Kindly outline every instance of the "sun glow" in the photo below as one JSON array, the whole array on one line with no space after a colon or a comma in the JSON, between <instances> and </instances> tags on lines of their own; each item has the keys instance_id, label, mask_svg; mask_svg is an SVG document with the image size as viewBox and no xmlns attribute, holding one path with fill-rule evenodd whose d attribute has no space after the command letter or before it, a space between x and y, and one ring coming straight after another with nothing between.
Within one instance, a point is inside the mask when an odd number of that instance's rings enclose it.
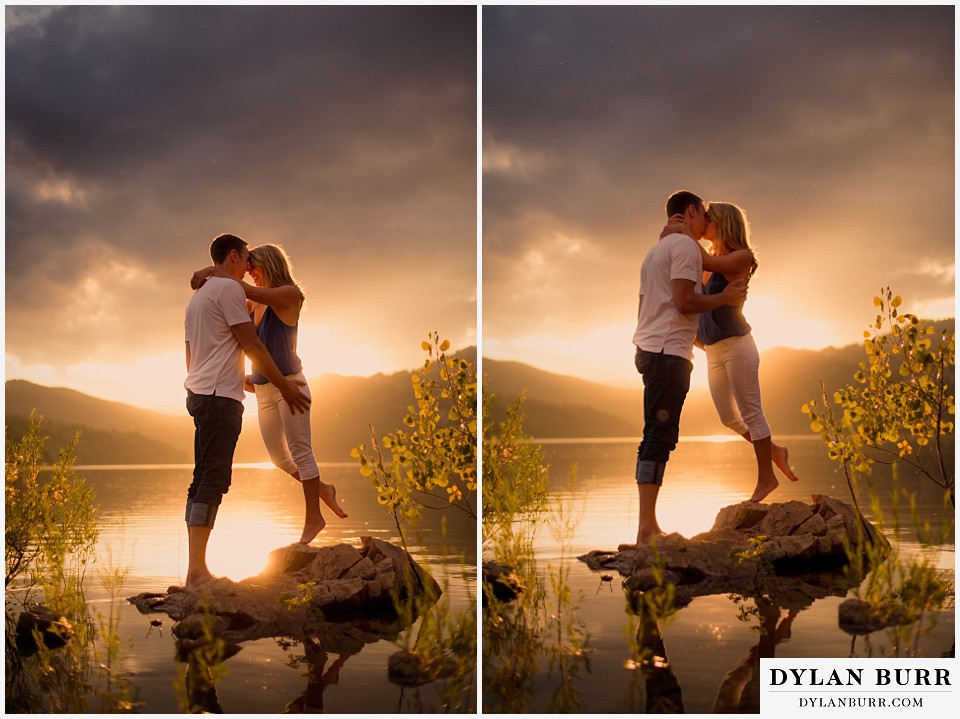
<instances>
[{"instance_id":1,"label":"sun glow","mask_svg":"<svg viewBox=\"0 0 960 719\"><path fill-rule=\"evenodd\" d=\"M179 342L175 350L144 356L125 364L118 364L91 360L63 366L28 363L19 356L7 353L5 360L6 379L20 379L50 387L65 387L99 398L176 414L184 412L185 353ZM362 345L348 341L329 328L301 323L298 339L298 353L303 360L305 374L309 378L326 373L366 377L380 373L389 373L404 370L415 365L418 358L414 357L405 362L402 357L390 358L373 345ZM251 394L244 403L247 416L256 416L256 404ZM246 364L250 372L249 359Z\"/></svg>"},{"instance_id":2,"label":"sun glow","mask_svg":"<svg viewBox=\"0 0 960 719\"><path fill-rule=\"evenodd\" d=\"M274 548L288 545L297 539L290 527L276 517L265 516L256 506L248 505L249 507L231 506L229 511L222 511L217 517L215 530L211 534L207 555L207 562L211 572L218 576L225 576L237 581L259 574L266 566L269 553ZM186 576L186 557L182 557L181 573Z\"/></svg>"},{"instance_id":3,"label":"sun glow","mask_svg":"<svg viewBox=\"0 0 960 719\"><path fill-rule=\"evenodd\" d=\"M573 507L582 507L582 514L575 530L573 551L584 552L596 549L616 549L619 544L635 541L637 527L638 497L635 483L628 480L621 484L596 488L587 493L572 493L561 500ZM696 486L696 479L684 476L686 470L681 470L670 477L670 486L661 491L657 505L657 515L660 526L669 533L676 532L688 538L707 531L712 527L720 508L743 500L748 486L736 486L720 483L707 489L700 483L700 490L693 496L689 492L677 491L677 487ZM556 544L549 531L537 540L538 551L549 552ZM716 437L706 441L725 442L726 437Z\"/></svg>"},{"instance_id":4,"label":"sun glow","mask_svg":"<svg viewBox=\"0 0 960 719\"><path fill-rule=\"evenodd\" d=\"M835 328L827 323L813 317L793 315L783 306L783 302L776 296L757 291L751 294L748 302L743 311L752 328L752 334L759 350L763 351L775 347L817 350L833 345L838 346L849 344L849 337L841 337Z\"/></svg>"},{"instance_id":5,"label":"sun glow","mask_svg":"<svg viewBox=\"0 0 960 719\"><path fill-rule=\"evenodd\" d=\"M355 376L369 376L382 372L397 371L400 367L391 367L377 347L349 341L333 328L322 325L301 322L298 332L297 343L298 354L304 362L307 377L328 373Z\"/></svg>"}]
</instances>

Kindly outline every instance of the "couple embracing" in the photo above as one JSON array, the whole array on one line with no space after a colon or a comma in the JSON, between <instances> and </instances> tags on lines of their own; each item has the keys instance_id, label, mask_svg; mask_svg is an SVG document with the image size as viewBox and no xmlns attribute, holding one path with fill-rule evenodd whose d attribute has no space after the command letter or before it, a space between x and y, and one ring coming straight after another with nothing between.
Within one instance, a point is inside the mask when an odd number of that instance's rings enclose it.
<instances>
[{"instance_id":1,"label":"couple embracing","mask_svg":"<svg viewBox=\"0 0 960 719\"><path fill-rule=\"evenodd\" d=\"M221 501L231 482L233 457L241 427L245 390L256 394L261 434L272 461L301 484L305 506L305 521L300 543L309 544L326 525L319 506L322 499L340 518L347 516L337 502L335 486L322 482L311 444L310 395L297 352L297 327L305 297L292 275L289 260L281 247L267 244L249 250L246 241L232 234L217 235L209 249L214 264L193 274L191 281L194 293L185 311L185 327L187 408L195 423L195 469L187 494L185 519L188 531L188 569L185 588L192 590L215 579L206 566L206 548ZM251 359L254 373L244 377L244 354ZM248 273L255 284L242 281Z\"/></svg>"},{"instance_id":2,"label":"couple embracing","mask_svg":"<svg viewBox=\"0 0 960 719\"><path fill-rule=\"evenodd\" d=\"M689 389L694 345L704 348L707 356L710 391L722 423L753 444L757 465L757 483L750 501L760 502L778 486L774 464L792 481L798 480L789 467L787 449L775 444L761 407L759 381L759 353L742 310L749 281L759 265L749 239L749 226L745 213L734 204L715 202L708 204L692 192L678 191L669 197L666 206L668 221L657 244L648 252L642 264L637 325L633 340L636 349L635 362L644 384L644 430L635 467L639 496L639 524L636 545L644 545L663 533L656 520L656 503L667 462L678 441L681 409ZM712 243L710 254L699 244L701 238Z\"/></svg>"}]
</instances>

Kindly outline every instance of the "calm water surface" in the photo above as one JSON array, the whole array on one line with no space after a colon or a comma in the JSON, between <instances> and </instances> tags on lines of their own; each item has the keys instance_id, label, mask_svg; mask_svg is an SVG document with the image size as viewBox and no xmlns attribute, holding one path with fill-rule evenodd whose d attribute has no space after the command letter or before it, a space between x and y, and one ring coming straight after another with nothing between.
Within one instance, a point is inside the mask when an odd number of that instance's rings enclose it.
<instances>
[{"instance_id":1,"label":"calm water surface","mask_svg":"<svg viewBox=\"0 0 960 719\"><path fill-rule=\"evenodd\" d=\"M630 640L636 637L637 621L626 612L619 576L607 584L575 557L594 549L617 550L617 544L635 541L637 522L637 491L633 476L637 441L582 441L544 442L554 499L567 504L577 523L564 544L546 527L538 533L535 545L538 573L545 577L567 567L574 602L566 618L580 624L586 633L586 649L580 661L569 660L566 682L555 663L542 662L532 684L528 711L543 712L563 691L587 713L645 711L644 682L631 663ZM757 620L739 621L739 606L727 595L698 597L664 626L662 643L686 713L710 713L724 676L747 658L758 643ZM738 437L734 442L684 438L671 457L658 501L658 517L662 529L689 537L710 528L720 508L749 498L756 480L752 446ZM891 656L892 646L886 631L855 640L838 628L838 607L844 597L826 597L798 613L774 650L777 657ZM845 480L826 457L819 438L777 438L789 447L791 463L800 481L793 484L784 479L767 501L809 500L811 494L826 494L850 502ZM900 548L908 554L924 554L952 577L956 568L952 535L948 544L933 548L920 546L912 529L904 530ZM922 641L920 654L935 657L951 650L954 642L954 617L952 609L940 614L935 630ZM904 486L917 490L920 513L935 523L943 517L942 493L927 480L904 479ZM880 487L892 487L890 476L878 471L875 478ZM548 607L556 600L549 581L545 581ZM753 609L752 599L743 604Z\"/></svg>"},{"instance_id":2,"label":"calm water surface","mask_svg":"<svg viewBox=\"0 0 960 719\"><path fill-rule=\"evenodd\" d=\"M77 468L94 487L101 507L101 564L112 554L113 561L130 569L118 606L121 613L120 631L128 642L126 656L145 713L179 712L174 642L169 630L173 622L163 614L142 615L124 599L141 592L157 592L182 583L187 567L187 544L182 505L193 467L142 466L117 468ZM261 467L235 467L233 483L223 502L208 548L208 565L214 574L240 580L260 573L271 550L298 540L302 526L302 494L298 484L277 469ZM224 663L228 673L218 686L220 703L226 713L279 713L308 688L303 669L286 666L292 655L303 654L299 644L286 652L273 638L244 643L242 651ZM338 681L327 686L322 697L323 711L347 713L366 712L387 713L436 706L436 691L430 686L404 691L387 680L387 657L398 649L394 643L382 641L367 645L341 665ZM445 533L438 521L425 520L420 543L410 547L417 560L427 566L441 585L448 581L447 593L453 611L468 606L476 579L476 532L474 522L454 522L452 515ZM341 520L325 509L328 524L314 543L328 545L344 542L358 546L363 535L400 542L392 518L378 503L369 482L358 475L355 465L320 465L324 481L336 483L339 501L350 517ZM105 614L108 595L94 576L88 583L88 596ZM164 620L163 633L149 627L151 617ZM456 546L462 556L445 549ZM337 659L332 653L328 667Z\"/></svg>"}]
</instances>

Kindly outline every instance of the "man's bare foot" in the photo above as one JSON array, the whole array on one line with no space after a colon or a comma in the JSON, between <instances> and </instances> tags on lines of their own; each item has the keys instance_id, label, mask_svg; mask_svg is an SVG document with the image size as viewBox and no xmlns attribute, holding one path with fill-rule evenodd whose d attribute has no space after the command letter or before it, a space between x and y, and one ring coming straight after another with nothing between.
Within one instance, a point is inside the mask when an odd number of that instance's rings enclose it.
<instances>
[{"instance_id":1,"label":"man's bare foot","mask_svg":"<svg viewBox=\"0 0 960 719\"><path fill-rule=\"evenodd\" d=\"M779 483L775 476L771 474L769 477L758 479L758 482L754 492L750 500L752 502L760 502L778 487Z\"/></svg>"},{"instance_id":2,"label":"man's bare foot","mask_svg":"<svg viewBox=\"0 0 960 719\"><path fill-rule=\"evenodd\" d=\"M318 519L305 521L305 523L302 535L299 541L302 544L309 544L319 533L326 525L325 519L321 515Z\"/></svg>"},{"instance_id":3,"label":"man's bare foot","mask_svg":"<svg viewBox=\"0 0 960 719\"><path fill-rule=\"evenodd\" d=\"M634 544L621 544L618 548L621 552L625 549L632 548L640 549L650 544L660 538L668 535L658 527L649 531L642 530L638 531L637 542Z\"/></svg>"},{"instance_id":4,"label":"man's bare foot","mask_svg":"<svg viewBox=\"0 0 960 719\"><path fill-rule=\"evenodd\" d=\"M339 505L336 498L336 487L332 484L321 483L319 493L322 500L338 517L345 518L348 516Z\"/></svg>"},{"instance_id":5,"label":"man's bare foot","mask_svg":"<svg viewBox=\"0 0 960 719\"><path fill-rule=\"evenodd\" d=\"M798 481L799 478L794 474L789 464L788 455L788 451L785 446L773 445L771 452L771 456L774 463L784 474L790 481Z\"/></svg>"},{"instance_id":6,"label":"man's bare foot","mask_svg":"<svg viewBox=\"0 0 960 719\"><path fill-rule=\"evenodd\" d=\"M188 574L185 583L185 587L186 591L193 591L204 585L218 579L208 571L203 571L193 575Z\"/></svg>"}]
</instances>

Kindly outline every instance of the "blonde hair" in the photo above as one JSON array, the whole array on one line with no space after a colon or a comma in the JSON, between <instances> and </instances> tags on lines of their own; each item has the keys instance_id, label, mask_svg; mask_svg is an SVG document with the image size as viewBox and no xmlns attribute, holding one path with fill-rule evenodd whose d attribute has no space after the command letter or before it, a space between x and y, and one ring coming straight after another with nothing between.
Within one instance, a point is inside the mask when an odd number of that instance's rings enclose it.
<instances>
[{"instance_id":1,"label":"blonde hair","mask_svg":"<svg viewBox=\"0 0 960 719\"><path fill-rule=\"evenodd\" d=\"M745 212L735 204L720 202L710 202L707 211L710 221L714 222L718 247L727 253L739 250L745 250L751 253L752 259L750 271L751 277L758 267L755 250L750 241L750 226Z\"/></svg>"},{"instance_id":2,"label":"blonde hair","mask_svg":"<svg viewBox=\"0 0 960 719\"><path fill-rule=\"evenodd\" d=\"M277 287L290 285L297 288L300 294L301 302L306 299L297 282L292 275L290 259L281 245L265 244L250 249L250 256L251 262L256 269L260 270L265 280L270 286Z\"/></svg>"}]
</instances>

